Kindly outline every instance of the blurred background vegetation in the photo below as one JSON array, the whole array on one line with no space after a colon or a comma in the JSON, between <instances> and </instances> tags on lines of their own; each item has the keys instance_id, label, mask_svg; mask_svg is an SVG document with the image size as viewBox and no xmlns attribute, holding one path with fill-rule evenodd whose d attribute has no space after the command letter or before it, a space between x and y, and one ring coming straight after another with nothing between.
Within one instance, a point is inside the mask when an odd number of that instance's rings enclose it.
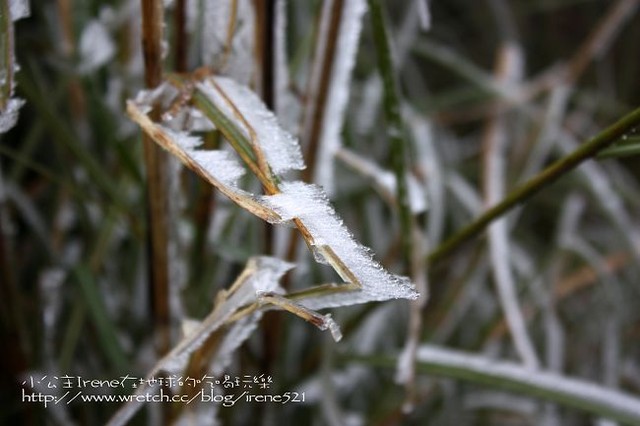
<instances>
[{"instance_id":1,"label":"blurred background vegetation","mask_svg":"<svg viewBox=\"0 0 640 426\"><path fill-rule=\"evenodd\" d=\"M566 407L562 398L497 387L437 370L417 353L416 374L397 384L394 365L407 340L521 364L637 395L640 391L640 164L636 155L637 136L631 128L603 157L585 163L505 215L502 228L457 247L445 256L434 256L441 244L513 189L640 105L638 0L368 1L367 7L381 5L387 39L368 9L364 14L346 108L338 117L341 145L330 159L336 177L319 183L332 187L330 199L358 240L375 251L376 257L388 270L428 280L428 296L424 307L396 301L333 310L345 339L336 344L311 326L279 312L265 314L262 325L237 353L229 374L268 374L274 379L271 392L306 391L306 404L237 404L235 407L219 409L221 424L612 425L598 415ZM31 16L15 22L16 96L25 100L16 126L0 137L1 317L3 380L1 417L7 424L103 424L117 408L117 403L74 404L47 408L19 400L21 384L28 377L67 375L108 379L128 374L143 377L157 357L157 311L152 304L149 271L159 267L148 254L147 184L140 130L125 116L125 101L145 88L139 1L56 1L31 2ZM262 8L282 7L286 58L266 59L246 45L231 44L231 56L240 62L223 68L222 53L210 54L207 28L226 21L213 21L211 10L229 1L169 1L165 11L165 72L194 71L200 65L243 79L275 108L284 126L301 139L304 153L311 153L300 110L318 103L318 95L308 92L323 36L321 1L240 1L236 36L248 29L281 31L268 13L266 26L250 26ZM202 318L210 311L216 292L232 283L251 255L272 254L287 258L287 236L276 233L183 170L169 200L174 213L169 224L169 290L165 293L171 342L175 344L184 318ZM399 172L411 174L429 208L411 216L411 230L421 236L416 240L401 225L403 205L379 190L386 170L393 170L388 91L377 36L391 44L403 154ZM293 282L322 282L332 275L312 262L311 255L298 254ZM155 422L154 407L134 419L139 424ZM401 240L415 240L411 253L403 255ZM280 78L264 72L265 63L280 71ZM222 144L215 132L207 136L207 144ZM282 78L283 68L290 75L282 86L273 79ZM341 60L339 42L333 64Z\"/></svg>"}]
</instances>

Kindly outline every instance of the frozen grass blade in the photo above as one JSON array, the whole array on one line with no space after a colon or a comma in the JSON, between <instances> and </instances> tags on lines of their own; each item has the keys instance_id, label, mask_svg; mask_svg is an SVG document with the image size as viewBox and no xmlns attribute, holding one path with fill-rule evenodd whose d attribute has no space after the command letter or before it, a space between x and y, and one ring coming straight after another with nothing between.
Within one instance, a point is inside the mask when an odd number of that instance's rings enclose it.
<instances>
[{"instance_id":1,"label":"frozen grass blade","mask_svg":"<svg viewBox=\"0 0 640 426\"><path fill-rule=\"evenodd\" d=\"M181 144L179 140L185 140L186 135L181 135L163 126L153 123L134 102L128 102L128 112L132 119L138 123L146 133L150 135L159 145L174 155L186 166L198 174L229 198L242 207L266 221L275 222L279 221L279 216L263 206L247 193L232 185L244 172L238 163L226 153L222 151L196 151L193 146Z\"/></svg>"},{"instance_id":2,"label":"frozen grass blade","mask_svg":"<svg viewBox=\"0 0 640 426\"><path fill-rule=\"evenodd\" d=\"M145 95L140 96L141 105L129 101L128 108L130 116L162 146L176 156L188 167L197 172L239 205L262 218L274 223L293 222L319 261L329 263L348 285L320 287L321 296L304 292L296 297L303 306L315 309L399 298L417 298L412 286L406 278L391 275L373 260L369 251L356 242L337 216L323 192L317 187L297 182L282 182L276 173L303 167L299 149L295 140L278 126L274 117L253 93L226 78L209 77L195 85L194 103L225 136L261 182L269 196L257 197L236 187L237 172L232 176L219 176L226 170L240 169L234 163L219 164L221 154L198 150L199 141L184 132L170 131L161 125L153 123L143 111ZM202 155L208 155L210 162L203 161Z\"/></svg>"},{"instance_id":3,"label":"frozen grass blade","mask_svg":"<svg viewBox=\"0 0 640 426\"><path fill-rule=\"evenodd\" d=\"M423 346L417 351L421 369L430 373L505 389L541 398L628 424L637 424L640 420L640 400L629 395L578 379L574 379L543 371L533 374L527 369L512 363L497 361L478 356L431 346Z\"/></svg>"},{"instance_id":4,"label":"frozen grass blade","mask_svg":"<svg viewBox=\"0 0 640 426\"><path fill-rule=\"evenodd\" d=\"M488 242L493 273L502 309L509 325L511 336L514 341L516 348L525 365L532 369L538 368L539 362L530 336L527 329L517 296L516 285L511 265L511 252L506 217L494 221L488 228ZM494 205L504 194L504 189L506 185L506 168L505 164L507 141L506 117L502 115L496 115L486 124L483 143L484 151L484 163L483 176L486 205ZM520 78L522 71L522 50L512 42L505 42L500 48L496 62L496 80L507 83Z\"/></svg>"},{"instance_id":5,"label":"frozen grass blade","mask_svg":"<svg viewBox=\"0 0 640 426\"><path fill-rule=\"evenodd\" d=\"M430 345L423 345L418 350L418 367L421 372L502 389L541 399L614 420L624 424L633 425L640 423L640 399L629 394L607 388L581 379L573 378L545 371L539 371L533 374L530 370L517 364ZM362 356L364 357L353 357L369 364L391 367L395 365L394 359Z\"/></svg>"},{"instance_id":6,"label":"frozen grass blade","mask_svg":"<svg viewBox=\"0 0 640 426\"><path fill-rule=\"evenodd\" d=\"M575 168L583 162L590 159L628 133L640 124L640 109L636 109L623 117L613 124L584 143L570 154L560 159L526 182L518 186L497 203L476 219L441 244L430 253L428 257L430 264L443 258L463 243L480 233L491 223L498 218Z\"/></svg>"},{"instance_id":7,"label":"frozen grass blade","mask_svg":"<svg viewBox=\"0 0 640 426\"><path fill-rule=\"evenodd\" d=\"M308 242L318 261L329 263L349 286L352 291L299 299L300 303L312 309L319 309L325 307L343 306L371 301L379 301L397 298L415 299L417 295L408 279L390 274L374 261L369 250L356 242L337 216L323 192L319 187L298 182L287 182L280 185L281 193L264 198L265 202L275 210L285 220L299 220L308 231L311 238Z\"/></svg>"}]
</instances>

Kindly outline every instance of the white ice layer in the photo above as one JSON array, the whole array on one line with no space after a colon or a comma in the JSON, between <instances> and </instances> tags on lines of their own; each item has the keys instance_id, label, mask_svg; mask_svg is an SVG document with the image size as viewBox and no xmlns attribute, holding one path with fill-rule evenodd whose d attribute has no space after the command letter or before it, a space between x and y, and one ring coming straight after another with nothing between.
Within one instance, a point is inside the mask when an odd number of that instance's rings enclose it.
<instances>
[{"instance_id":1,"label":"white ice layer","mask_svg":"<svg viewBox=\"0 0 640 426\"><path fill-rule=\"evenodd\" d=\"M80 68L80 73L89 73L104 65L109 62L115 53L115 46L110 34L104 24L97 20L92 20L85 26L80 38L79 49L81 59Z\"/></svg>"},{"instance_id":2,"label":"white ice layer","mask_svg":"<svg viewBox=\"0 0 640 426\"><path fill-rule=\"evenodd\" d=\"M318 164L314 181L323 186L328 193L332 194L334 190L334 156L336 151L341 145L341 133L349 97L352 71L355 63L362 25L362 17L367 9L366 0L353 0L344 3L335 58L331 75L331 81L323 121L323 128L319 145Z\"/></svg>"},{"instance_id":3,"label":"white ice layer","mask_svg":"<svg viewBox=\"0 0 640 426\"><path fill-rule=\"evenodd\" d=\"M234 157L233 158L230 152L219 150L204 150L196 149L203 143L199 137L189 135L188 133L175 131L163 126L158 126L166 132L177 145L182 148L186 155L199 165L218 181L228 186L236 186L237 180L244 175L245 170Z\"/></svg>"},{"instance_id":4,"label":"white ice layer","mask_svg":"<svg viewBox=\"0 0 640 426\"><path fill-rule=\"evenodd\" d=\"M264 104L257 95L245 86L240 85L233 80L225 77L216 77L215 82L223 92L222 93L208 80L197 85L198 89L204 93L228 119L232 120L234 125L250 140L250 133L244 122L250 123L257 139L257 142L262 149L269 164L274 173L279 174L292 169L299 170L305 168L300 147L296 139L279 125L276 117ZM237 108L245 121L241 120L229 101Z\"/></svg>"},{"instance_id":5,"label":"white ice layer","mask_svg":"<svg viewBox=\"0 0 640 426\"><path fill-rule=\"evenodd\" d=\"M217 150L192 150L187 152L194 160L209 172L214 178L223 183L230 186L236 186L237 180L246 172L235 159L231 157L229 152Z\"/></svg>"},{"instance_id":6,"label":"white ice layer","mask_svg":"<svg viewBox=\"0 0 640 426\"><path fill-rule=\"evenodd\" d=\"M18 117L19 110L25 102L24 100L17 98L11 98L8 102L5 110L0 112L0 134L6 132L12 128L16 124Z\"/></svg>"},{"instance_id":7,"label":"white ice layer","mask_svg":"<svg viewBox=\"0 0 640 426\"><path fill-rule=\"evenodd\" d=\"M173 130L164 126L159 125L160 128L170 136L172 140L178 144L182 149L186 151L190 151L194 150L199 147L202 143L201 137L193 136L187 133Z\"/></svg>"},{"instance_id":8,"label":"white ice layer","mask_svg":"<svg viewBox=\"0 0 640 426\"><path fill-rule=\"evenodd\" d=\"M317 247L329 246L346 267L350 270L361 286L361 290L333 294L300 300L300 304L310 309L317 309L400 298L415 299L419 296L408 278L390 274L374 260L370 251L356 241L338 216L320 187L299 182L287 182L280 185L281 194L262 197L263 201L281 215L283 220L300 219L310 232ZM348 283L351 277L341 276Z\"/></svg>"},{"instance_id":9,"label":"white ice layer","mask_svg":"<svg viewBox=\"0 0 640 426\"><path fill-rule=\"evenodd\" d=\"M30 16L30 5L29 0L10 0L9 4L10 10L10 15L12 20L15 21Z\"/></svg>"}]
</instances>

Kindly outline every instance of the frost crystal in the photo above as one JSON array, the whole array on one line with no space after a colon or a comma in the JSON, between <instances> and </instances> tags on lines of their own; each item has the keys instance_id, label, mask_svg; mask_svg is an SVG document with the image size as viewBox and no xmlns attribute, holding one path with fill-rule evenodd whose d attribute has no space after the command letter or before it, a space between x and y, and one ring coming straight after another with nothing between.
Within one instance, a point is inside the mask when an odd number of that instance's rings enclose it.
<instances>
[{"instance_id":1,"label":"frost crystal","mask_svg":"<svg viewBox=\"0 0 640 426\"><path fill-rule=\"evenodd\" d=\"M300 304L311 309L317 309L400 298L416 299L418 295L407 278L390 274L374 261L369 249L356 242L330 204L325 194L318 186L306 184L302 182L281 183L281 194L262 197L265 203L281 215L284 220L299 219L307 227L315 242L316 247L328 246L340 260L362 287L360 291L342 292L300 300ZM342 272L344 281L352 281L348 275ZM329 261L318 249L319 254Z\"/></svg>"},{"instance_id":2,"label":"frost crystal","mask_svg":"<svg viewBox=\"0 0 640 426\"><path fill-rule=\"evenodd\" d=\"M234 186L239 178L246 172L235 159L231 157L230 153L225 151L215 150L205 151L207 150L193 150L188 152L192 159L204 168L215 178L224 184Z\"/></svg>"},{"instance_id":3,"label":"frost crystal","mask_svg":"<svg viewBox=\"0 0 640 426\"><path fill-rule=\"evenodd\" d=\"M257 95L247 88L228 78L222 77L216 77L214 81L224 93L221 93L209 80L198 84L198 88L216 105L226 117L233 121L235 125L250 140L250 133L246 126L245 121L251 125L257 139L274 173L279 174L289 170L295 169L299 170L305 168L299 144L296 139L279 125L275 116L264 104ZM230 103L240 112L245 120L240 119Z\"/></svg>"}]
</instances>

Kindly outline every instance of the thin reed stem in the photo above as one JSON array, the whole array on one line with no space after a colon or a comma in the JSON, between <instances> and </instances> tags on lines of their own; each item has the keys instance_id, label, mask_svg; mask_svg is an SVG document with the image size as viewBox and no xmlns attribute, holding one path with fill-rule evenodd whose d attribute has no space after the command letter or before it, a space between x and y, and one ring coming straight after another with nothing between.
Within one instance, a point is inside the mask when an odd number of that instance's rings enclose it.
<instances>
[{"instance_id":1,"label":"thin reed stem","mask_svg":"<svg viewBox=\"0 0 640 426\"><path fill-rule=\"evenodd\" d=\"M168 352L171 343L169 325L170 316L169 309L169 282L168 235L169 215L167 192L168 185L167 166L167 154L159 147L147 135L143 135L144 159L147 175L148 250L149 256L148 260L149 288L151 299L154 327L157 334L156 348L159 355ZM145 83L148 88L156 88L162 81L163 70L162 51L164 9L162 0L141 0L142 10L142 40L145 69ZM155 119L159 118L158 111L152 111L152 115Z\"/></svg>"}]
</instances>

